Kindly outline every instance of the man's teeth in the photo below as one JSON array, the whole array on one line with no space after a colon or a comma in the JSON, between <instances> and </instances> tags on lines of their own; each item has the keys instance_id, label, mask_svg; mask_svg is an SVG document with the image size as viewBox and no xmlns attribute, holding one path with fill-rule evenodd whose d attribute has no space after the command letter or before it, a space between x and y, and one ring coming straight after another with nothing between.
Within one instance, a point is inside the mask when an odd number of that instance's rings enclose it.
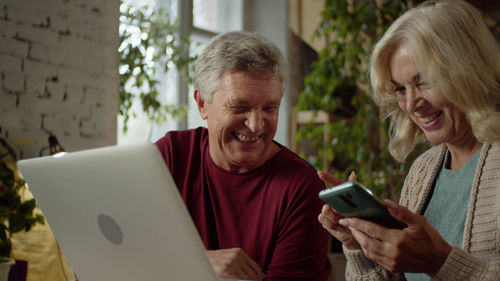
<instances>
[{"instance_id":1,"label":"man's teeth","mask_svg":"<svg viewBox=\"0 0 500 281\"><path fill-rule=\"evenodd\" d=\"M422 123L428 123L432 121L437 118L440 114L441 113L435 113L435 114L424 117L420 117L419 119L420 119Z\"/></svg>"},{"instance_id":2,"label":"man's teeth","mask_svg":"<svg viewBox=\"0 0 500 281\"><path fill-rule=\"evenodd\" d=\"M239 141L248 143L249 142L253 142L257 141L259 137L249 137L244 135L238 134L236 133L235 135Z\"/></svg>"}]
</instances>

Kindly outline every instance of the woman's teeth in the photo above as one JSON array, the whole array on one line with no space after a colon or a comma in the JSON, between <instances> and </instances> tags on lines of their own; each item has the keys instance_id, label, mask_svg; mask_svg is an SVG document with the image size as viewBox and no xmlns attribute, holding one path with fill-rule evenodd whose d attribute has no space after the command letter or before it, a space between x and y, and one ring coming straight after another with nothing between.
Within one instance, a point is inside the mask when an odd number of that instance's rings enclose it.
<instances>
[{"instance_id":1,"label":"woman's teeth","mask_svg":"<svg viewBox=\"0 0 500 281\"><path fill-rule=\"evenodd\" d=\"M440 112L427 116L423 117L419 117L419 120L423 123L425 124L430 122L436 119L441 113L442 112Z\"/></svg>"}]
</instances>

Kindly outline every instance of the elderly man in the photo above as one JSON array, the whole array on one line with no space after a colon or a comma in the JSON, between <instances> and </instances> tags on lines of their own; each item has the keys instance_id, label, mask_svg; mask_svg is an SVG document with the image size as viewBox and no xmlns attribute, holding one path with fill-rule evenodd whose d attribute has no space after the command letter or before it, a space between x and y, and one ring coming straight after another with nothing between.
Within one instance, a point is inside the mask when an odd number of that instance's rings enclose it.
<instances>
[{"instance_id":1,"label":"elderly man","mask_svg":"<svg viewBox=\"0 0 500 281\"><path fill-rule=\"evenodd\" d=\"M324 186L313 167L286 148L273 140L277 127L279 108L286 82L286 63L281 53L272 43L257 35L244 32L232 32L220 35L213 39L197 60L194 78L194 95L201 117L207 121L207 128L168 132L157 144L169 168L204 243L212 266L219 277L258 280L327 280L330 270L330 264L327 257L328 236L316 219L322 205L317 195Z\"/></svg>"}]
</instances>

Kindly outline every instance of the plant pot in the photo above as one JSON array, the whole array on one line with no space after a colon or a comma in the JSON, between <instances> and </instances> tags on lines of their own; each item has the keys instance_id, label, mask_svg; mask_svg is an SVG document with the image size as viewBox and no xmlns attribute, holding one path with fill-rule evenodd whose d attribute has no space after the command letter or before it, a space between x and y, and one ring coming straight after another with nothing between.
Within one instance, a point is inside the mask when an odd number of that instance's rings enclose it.
<instances>
[{"instance_id":1,"label":"plant pot","mask_svg":"<svg viewBox=\"0 0 500 281\"><path fill-rule=\"evenodd\" d=\"M0 258L0 281L8 281L9 271L10 273L11 267L11 266L15 264L15 260L7 258Z\"/></svg>"},{"instance_id":2,"label":"plant pot","mask_svg":"<svg viewBox=\"0 0 500 281\"><path fill-rule=\"evenodd\" d=\"M27 280L27 276L28 262L24 260L20 260L16 259L14 264L11 267L10 273L9 273L8 277L8 281L25 281Z\"/></svg>"}]
</instances>

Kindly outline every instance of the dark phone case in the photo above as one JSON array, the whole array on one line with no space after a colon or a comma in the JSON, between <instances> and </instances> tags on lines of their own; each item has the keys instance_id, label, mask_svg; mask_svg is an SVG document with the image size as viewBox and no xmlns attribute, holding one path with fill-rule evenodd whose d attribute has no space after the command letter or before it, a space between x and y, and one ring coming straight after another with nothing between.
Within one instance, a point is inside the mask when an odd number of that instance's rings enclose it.
<instances>
[{"instance_id":1,"label":"dark phone case","mask_svg":"<svg viewBox=\"0 0 500 281\"><path fill-rule=\"evenodd\" d=\"M319 197L337 211L346 217L355 217L374 222L388 228L394 228L401 229L406 227L406 225L392 217L384 205L364 187L355 182L346 182L342 184L320 191Z\"/></svg>"}]
</instances>

